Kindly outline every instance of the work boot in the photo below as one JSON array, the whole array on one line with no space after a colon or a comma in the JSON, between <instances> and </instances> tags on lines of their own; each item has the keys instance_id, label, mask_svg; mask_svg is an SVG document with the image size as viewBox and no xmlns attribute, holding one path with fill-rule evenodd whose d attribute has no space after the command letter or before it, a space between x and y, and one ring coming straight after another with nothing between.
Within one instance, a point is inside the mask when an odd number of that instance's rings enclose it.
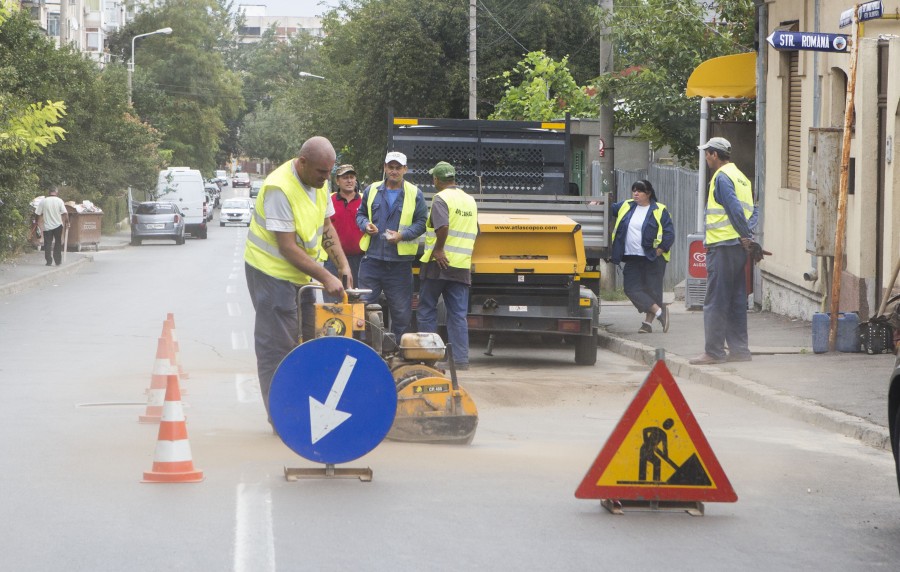
<instances>
[{"instance_id":1,"label":"work boot","mask_svg":"<svg viewBox=\"0 0 900 572\"><path fill-rule=\"evenodd\" d=\"M704 353L688 361L690 365L705 365L718 364L725 363L726 359L724 358L717 358L706 353Z\"/></svg>"},{"instance_id":2,"label":"work boot","mask_svg":"<svg viewBox=\"0 0 900 572\"><path fill-rule=\"evenodd\" d=\"M662 326L664 334L668 332L670 323L670 317L668 305L662 305L660 314L657 318Z\"/></svg>"}]
</instances>

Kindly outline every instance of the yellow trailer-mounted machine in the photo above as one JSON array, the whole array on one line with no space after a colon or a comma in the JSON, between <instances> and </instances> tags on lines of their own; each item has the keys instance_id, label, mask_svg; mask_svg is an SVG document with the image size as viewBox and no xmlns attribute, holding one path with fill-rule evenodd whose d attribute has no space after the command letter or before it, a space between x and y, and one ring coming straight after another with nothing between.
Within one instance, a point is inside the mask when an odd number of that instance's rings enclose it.
<instances>
[{"instance_id":1,"label":"yellow trailer-mounted machine","mask_svg":"<svg viewBox=\"0 0 900 572\"><path fill-rule=\"evenodd\" d=\"M469 310L467 318L469 330L495 333L522 332L567 338L575 346L575 362L580 365L592 365L596 362L599 324L599 300L593 291L581 284L579 277L584 271L585 257L581 226L567 216L558 215L479 213L479 234L474 246Z\"/></svg>"}]
</instances>

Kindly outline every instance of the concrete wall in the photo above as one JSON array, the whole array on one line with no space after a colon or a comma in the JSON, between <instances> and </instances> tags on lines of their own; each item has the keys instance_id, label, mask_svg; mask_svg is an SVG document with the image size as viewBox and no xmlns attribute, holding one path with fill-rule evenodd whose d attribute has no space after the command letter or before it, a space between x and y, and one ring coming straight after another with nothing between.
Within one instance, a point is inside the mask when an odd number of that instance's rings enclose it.
<instances>
[{"instance_id":1,"label":"concrete wall","mask_svg":"<svg viewBox=\"0 0 900 572\"><path fill-rule=\"evenodd\" d=\"M850 55L799 51L799 72L802 94L800 188L788 188L784 181L787 132L787 54L767 46L763 54L768 61L766 135L767 147L764 162L766 177L763 219L766 249L774 253L761 264L763 280L763 308L779 313L810 319L831 289L824 258L812 258L806 251L807 202L810 197L807 186L809 151L808 146L809 128L815 126L842 126L845 78L849 72ZM884 161L878 162L876 150L881 137L878 131L878 36L900 33L900 20L885 19L866 22L859 44L856 84L856 123L850 145L850 157L855 160L854 193L847 200L845 261L841 282L841 311L858 311L864 320L874 311L882 289L890 286L890 269L900 253L899 205L897 195L900 185L893 146ZM819 32L849 33L850 29L838 29L839 14L851 5L839 0L775 0L769 4L769 34L779 25L798 20L798 31L815 31L815 6L819 6ZM900 90L900 42L895 38L889 41L889 60L886 140L896 141L898 134L898 97ZM879 202L876 192L879 170L884 170L884 196ZM900 0L884 0L884 12L888 14L900 8ZM815 266L820 278L809 283L802 276ZM876 220L883 213L894 213L884 217L883 235L878 237ZM875 254L880 243L885 253L880 261ZM820 88L816 94L813 77L820 76ZM819 116L814 115L815 99L819 95ZM882 272L882 284L876 280L879 264Z\"/></svg>"}]
</instances>

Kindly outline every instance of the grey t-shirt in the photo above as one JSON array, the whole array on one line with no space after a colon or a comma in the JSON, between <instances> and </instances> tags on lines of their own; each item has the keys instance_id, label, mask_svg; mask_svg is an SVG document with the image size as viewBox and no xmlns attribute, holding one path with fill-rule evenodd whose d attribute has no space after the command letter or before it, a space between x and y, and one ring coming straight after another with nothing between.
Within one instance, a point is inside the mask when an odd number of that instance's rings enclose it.
<instances>
[{"instance_id":1,"label":"grey t-shirt","mask_svg":"<svg viewBox=\"0 0 900 572\"><path fill-rule=\"evenodd\" d=\"M296 232L294 218L290 203L282 189L275 187L271 187L266 190L264 202L264 211L266 215L266 229L273 232ZM316 203L316 189L306 185L298 178L293 162L291 166L293 174L312 202ZM334 206L331 200L328 200L325 216L330 217L335 214Z\"/></svg>"},{"instance_id":2,"label":"grey t-shirt","mask_svg":"<svg viewBox=\"0 0 900 572\"><path fill-rule=\"evenodd\" d=\"M430 261L421 269L421 276L426 279L439 279L460 282L471 285L471 273L469 269L449 267L443 270L435 261ZM446 203L440 197L436 196L433 199L430 217L431 221L431 228L438 229L445 226L449 226L449 209Z\"/></svg>"}]
</instances>

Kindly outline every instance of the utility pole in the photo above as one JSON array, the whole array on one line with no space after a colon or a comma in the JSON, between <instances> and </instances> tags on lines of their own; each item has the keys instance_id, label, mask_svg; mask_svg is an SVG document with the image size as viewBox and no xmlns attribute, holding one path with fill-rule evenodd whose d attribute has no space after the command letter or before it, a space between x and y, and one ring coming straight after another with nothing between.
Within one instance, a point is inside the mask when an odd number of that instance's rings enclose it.
<instances>
[{"instance_id":1,"label":"utility pole","mask_svg":"<svg viewBox=\"0 0 900 572\"><path fill-rule=\"evenodd\" d=\"M614 173L614 114L613 97L611 93L601 99L599 112L601 148L599 153L600 173L600 186L601 192L608 192L609 201L613 203L616 199L616 185ZM600 44L599 71L601 75L612 73L613 69L613 49L611 37L611 29L605 25L600 34ZM599 0L599 7L604 15L613 15L613 0Z\"/></svg>"},{"instance_id":2,"label":"utility pole","mask_svg":"<svg viewBox=\"0 0 900 572\"><path fill-rule=\"evenodd\" d=\"M60 8L59 37L60 48L65 47L69 41L69 0L61 0Z\"/></svg>"},{"instance_id":3,"label":"utility pole","mask_svg":"<svg viewBox=\"0 0 900 572\"><path fill-rule=\"evenodd\" d=\"M476 73L477 63L477 43L476 24L477 20L476 15L476 4L477 0L470 0L469 5L469 102L468 106L469 110L469 119L477 119L477 77Z\"/></svg>"}]
</instances>

